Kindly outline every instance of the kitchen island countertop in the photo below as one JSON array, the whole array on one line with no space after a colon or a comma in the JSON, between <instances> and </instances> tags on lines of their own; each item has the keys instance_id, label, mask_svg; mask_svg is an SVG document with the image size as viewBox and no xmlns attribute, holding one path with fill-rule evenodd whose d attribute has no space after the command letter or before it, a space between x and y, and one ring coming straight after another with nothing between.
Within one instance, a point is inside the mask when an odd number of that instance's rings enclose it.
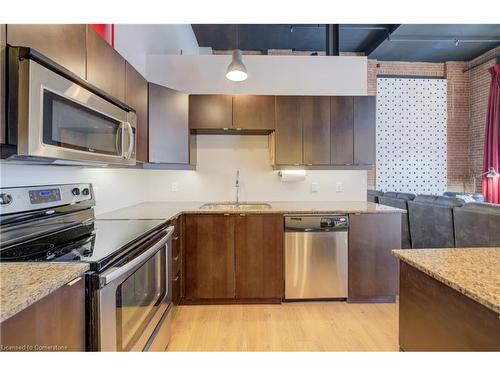
<instances>
[{"instance_id":1,"label":"kitchen island countertop","mask_svg":"<svg viewBox=\"0 0 500 375\"><path fill-rule=\"evenodd\" d=\"M393 254L402 261L461 293L475 301L500 314L500 248L490 247L492 248L460 248L438 249L427 249L393 250Z\"/></svg>"},{"instance_id":2,"label":"kitchen island countertop","mask_svg":"<svg viewBox=\"0 0 500 375\"><path fill-rule=\"evenodd\" d=\"M3 322L12 316L33 304L84 273L89 269L88 263L56 263L34 262L16 262L14 263L0 263L0 322Z\"/></svg>"}]
</instances>

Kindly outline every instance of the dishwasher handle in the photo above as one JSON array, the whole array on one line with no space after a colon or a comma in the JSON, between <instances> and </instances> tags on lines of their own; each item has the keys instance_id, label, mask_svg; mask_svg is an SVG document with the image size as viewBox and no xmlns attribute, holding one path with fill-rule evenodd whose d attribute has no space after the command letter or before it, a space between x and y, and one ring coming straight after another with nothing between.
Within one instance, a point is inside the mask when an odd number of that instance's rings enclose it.
<instances>
[{"instance_id":1,"label":"dishwasher handle","mask_svg":"<svg viewBox=\"0 0 500 375\"><path fill-rule=\"evenodd\" d=\"M331 228L305 228L289 227L285 227L285 232L314 233L327 232L325 233L332 232L347 232L348 228L347 227L337 228L329 227Z\"/></svg>"}]
</instances>

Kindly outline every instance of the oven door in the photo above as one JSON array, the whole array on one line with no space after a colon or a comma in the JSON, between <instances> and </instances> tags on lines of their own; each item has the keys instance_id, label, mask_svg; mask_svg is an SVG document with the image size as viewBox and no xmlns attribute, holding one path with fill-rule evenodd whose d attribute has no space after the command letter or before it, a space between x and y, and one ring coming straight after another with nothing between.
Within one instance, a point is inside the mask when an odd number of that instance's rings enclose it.
<instances>
[{"instance_id":1,"label":"oven door","mask_svg":"<svg viewBox=\"0 0 500 375\"><path fill-rule=\"evenodd\" d=\"M97 95L34 61L27 59L19 63L18 111L19 115L18 130L18 155L83 162L112 164L135 165L135 141L136 116L134 112L126 110Z\"/></svg>"},{"instance_id":2,"label":"oven door","mask_svg":"<svg viewBox=\"0 0 500 375\"><path fill-rule=\"evenodd\" d=\"M101 288L97 291L98 311L98 339L100 351L140 351L147 350L157 331L157 327L165 318L169 311L171 302L171 287L170 283L171 263L171 236L174 230L173 225L164 230L160 238L152 245L138 256L124 264L112 268L99 276Z\"/></svg>"}]
</instances>

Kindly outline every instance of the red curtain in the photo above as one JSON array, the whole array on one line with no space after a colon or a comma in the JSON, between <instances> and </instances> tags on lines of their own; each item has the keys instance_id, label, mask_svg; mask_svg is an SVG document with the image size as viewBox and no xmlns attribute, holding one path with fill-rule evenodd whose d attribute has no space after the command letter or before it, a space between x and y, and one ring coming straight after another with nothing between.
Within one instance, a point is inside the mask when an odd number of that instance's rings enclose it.
<instances>
[{"instance_id":1,"label":"red curtain","mask_svg":"<svg viewBox=\"0 0 500 375\"><path fill-rule=\"evenodd\" d=\"M483 172L488 171L492 166L498 174L500 171L500 64L496 64L495 66L489 69L489 71L492 77L491 81L487 115L486 131L483 164ZM482 191L488 202L500 204L500 178L488 178L484 177L482 181Z\"/></svg>"}]
</instances>

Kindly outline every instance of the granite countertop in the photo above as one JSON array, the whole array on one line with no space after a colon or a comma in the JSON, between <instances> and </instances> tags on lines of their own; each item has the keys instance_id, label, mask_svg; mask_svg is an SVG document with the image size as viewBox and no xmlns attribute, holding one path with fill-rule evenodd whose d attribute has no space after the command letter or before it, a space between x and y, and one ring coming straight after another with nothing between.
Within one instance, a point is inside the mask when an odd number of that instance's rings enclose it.
<instances>
[{"instance_id":1,"label":"granite countertop","mask_svg":"<svg viewBox=\"0 0 500 375\"><path fill-rule=\"evenodd\" d=\"M0 263L0 322L2 322L41 299L62 286L80 276L89 269L88 263L55 263L33 262L24 262L22 263Z\"/></svg>"},{"instance_id":2,"label":"granite countertop","mask_svg":"<svg viewBox=\"0 0 500 375\"><path fill-rule=\"evenodd\" d=\"M357 213L401 213L406 211L400 209L373 203L356 201L350 202L315 202L311 201L307 202L274 202L266 201L273 206L269 209L250 209L246 210L240 209L202 209L199 207L208 202L163 202L146 202L98 215L96 219L163 219L168 220L182 213L197 214L222 213L271 213L294 214L307 214L336 213L340 214Z\"/></svg>"},{"instance_id":3,"label":"granite countertop","mask_svg":"<svg viewBox=\"0 0 500 375\"><path fill-rule=\"evenodd\" d=\"M430 249L393 250L393 254L401 260L472 299L500 314L500 248L466 248Z\"/></svg>"}]
</instances>

